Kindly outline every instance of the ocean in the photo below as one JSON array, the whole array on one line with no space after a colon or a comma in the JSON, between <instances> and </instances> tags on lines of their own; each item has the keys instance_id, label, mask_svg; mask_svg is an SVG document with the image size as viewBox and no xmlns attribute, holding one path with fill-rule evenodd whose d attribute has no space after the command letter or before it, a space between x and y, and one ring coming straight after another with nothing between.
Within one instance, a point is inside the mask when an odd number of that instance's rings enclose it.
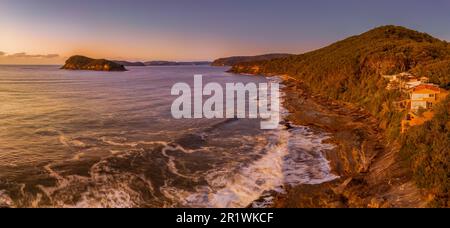
<instances>
[{"instance_id":1,"label":"ocean","mask_svg":"<svg viewBox=\"0 0 450 228\"><path fill-rule=\"evenodd\" d=\"M179 82L193 83L194 74L202 74L204 82L216 82L222 85L229 82L257 83L268 82L267 78L226 73L227 68L203 66L151 67L128 67L128 72L97 72L60 70L58 66L0 66L0 206L5 207L196 207L238 208L250 206L261 207L271 206L270 191L282 192L285 185L318 184L335 179L323 154L324 150L331 150L335 146L323 142L330 136L326 133L314 131L304 126L295 126L288 130L283 125L273 130L261 130L259 119L174 119L171 114L171 104L176 97L170 95L172 85ZM263 201L253 202L262 197ZM283 108L283 115L288 115Z\"/></svg>"}]
</instances>

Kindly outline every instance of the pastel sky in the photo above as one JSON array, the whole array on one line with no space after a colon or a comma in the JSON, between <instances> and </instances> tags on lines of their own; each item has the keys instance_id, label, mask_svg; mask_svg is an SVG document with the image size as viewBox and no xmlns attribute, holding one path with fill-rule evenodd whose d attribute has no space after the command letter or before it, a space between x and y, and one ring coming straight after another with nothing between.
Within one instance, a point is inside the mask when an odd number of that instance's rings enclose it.
<instances>
[{"instance_id":1,"label":"pastel sky","mask_svg":"<svg viewBox=\"0 0 450 228\"><path fill-rule=\"evenodd\" d=\"M78 54L113 59L142 60L212 60L218 57L237 55L253 55L267 53L300 53L321 47L351 35L358 34L380 25L395 24L426 32L441 39L450 40L450 0L379 0L375 1L363 0L312 0L308 1L292 0L95 0L0 0L0 64L61 64L69 55Z\"/></svg>"}]
</instances>

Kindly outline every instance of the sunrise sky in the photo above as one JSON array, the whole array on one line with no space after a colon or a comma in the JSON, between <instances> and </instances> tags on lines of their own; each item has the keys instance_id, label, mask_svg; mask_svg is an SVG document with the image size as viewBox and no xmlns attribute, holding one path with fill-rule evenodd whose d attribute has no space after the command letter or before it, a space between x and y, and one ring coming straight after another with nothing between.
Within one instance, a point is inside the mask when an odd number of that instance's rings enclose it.
<instances>
[{"instance_id":1,"label":"sunrise sky","mask_svg":"<svg viewBox=\"0 0 450 228\"><path fill-rule=\"evenodd\" d=\"M288 0L229 0L223 1L207 0L57 0L0 0L0 64L61 64L69 55L80 54L98 58L137 60L212 60L216 58L234 55L254 55L274 52L283 53L300 53L321 47L351 35L362 33L374 27L389 24L401 25L428 33L441 39L450 40L450 1L444 0L423 1L413 0L384 0L372 1L350 0L320 0L310 1Z\"/></svg>"}]
</instances>

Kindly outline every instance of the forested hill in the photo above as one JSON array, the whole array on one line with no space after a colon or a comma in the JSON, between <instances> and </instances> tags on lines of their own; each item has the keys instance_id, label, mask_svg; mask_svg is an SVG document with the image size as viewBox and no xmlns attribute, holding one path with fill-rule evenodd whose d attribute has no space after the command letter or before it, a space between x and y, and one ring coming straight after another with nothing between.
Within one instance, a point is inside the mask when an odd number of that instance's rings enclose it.
<instances>
[{"instance_id":1,"label":"forested hill","mask_svg":"<svg viewBox=\"0 0 450 228\"><path fill-rule=\"evenodd\" d=\"M378 118L380 128L384 130L387 143L399 145L401 153L397 154L400 160L409 166L410 171L419 187L429 190L434 197L433 206L450 207L450 99L446 100L435 109L436 114L433 120L421 126L414 127L404 135L400 135L400 123L405 114L395 109L394 102L408 97L398 91L386 89L387 81L381 76L405 72L430 78L430 82L436 84L445 89L450 89L450 46L448 42L437 39L427 34L396 26L382 26L359 35L351 37L315 51L286 58L235 64L230 71L237 73L272 75L287 75L299 79L311 93L332 99L340 100L352 103L364 108Z\"/></svg>"},{"instance_id":2,"label":"forested hill","mask_svg":"<svg viewBox=\"0 0 450 228\"><path fill-rule=\"evenodd\" d=\"M348 38L321 49L300 55L295 55L290 57L265 61L255 61L242 63L234 65L233 71L251 73L286 73L299 76L304 80L324 83L322 87L329 88L328 80L333 87L342 91L346 89L346 84L360 81L360 77L367 75L391 74L406 71L430 76L433 82L445 87L450 87L450 44L435 38L427 34L396 26L383 26L359 35ZM338 85L333 82L340 81ZM260 69L254 68L255 64Z\"/></svg>"},{"instance_id":3,"label":"forested hill","mask_svg":"<svg viewBox=\"0 0 450 228\"><path fill-rule=\"evenodd\" d=\"M314 87L331 89L335 97L348 90L349 86L361 84L362 80L372 76L378 76L382 74L392 74L407 71L431 77L432 82L445 87L450 87L450 44L426 34L396 26L382 26L357 36L350 37L321 49L304 54L279 59L256 61L234 64L232 71L237 72L271 74L288 74L299 77L304 81L313 83Z\"/></svg>"},{"instance_id":4,"label":"forested hill","mask_svg":"<svg viewBox=\"0 0 450 228\"><path fill-rule=\"evenodd\" d=\"M348 38L321 49L300 55L265 61L258 61L235 64L230 71L237 73L242 73L272 75L287 75L300 79L314 93L330 98L350 102L362 106L375 115L389 114L392 103L399 95L392 91L386 91L386 80L381 76L409 71L419 76L426 76L430 78L430 82L437 84L446 89L450 88L450 44L423 33L396 26L383 26L359 35ZM384 118L380 118L385 122L391 120Z\"/></svg>"}]
</instances>

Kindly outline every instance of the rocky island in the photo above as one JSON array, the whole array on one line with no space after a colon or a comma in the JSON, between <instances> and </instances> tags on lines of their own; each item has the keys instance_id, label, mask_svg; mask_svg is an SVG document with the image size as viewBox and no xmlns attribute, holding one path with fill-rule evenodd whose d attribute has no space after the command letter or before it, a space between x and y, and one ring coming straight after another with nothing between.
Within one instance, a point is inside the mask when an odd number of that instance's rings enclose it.
<instances>
[{"instance_id":1,"label":"rocky island","mask_svg":"<svg viewBox=\"0 0 450 228\"><path fill-rule=\"evenodd\" d=\"M65 63L65 65L60 69L71 70L81 70L102 71L126 71L126 68L122 65L115 62L103 59L94 59L83 56L76 55L69 58Z\"/></svg>"}]
</instances>

